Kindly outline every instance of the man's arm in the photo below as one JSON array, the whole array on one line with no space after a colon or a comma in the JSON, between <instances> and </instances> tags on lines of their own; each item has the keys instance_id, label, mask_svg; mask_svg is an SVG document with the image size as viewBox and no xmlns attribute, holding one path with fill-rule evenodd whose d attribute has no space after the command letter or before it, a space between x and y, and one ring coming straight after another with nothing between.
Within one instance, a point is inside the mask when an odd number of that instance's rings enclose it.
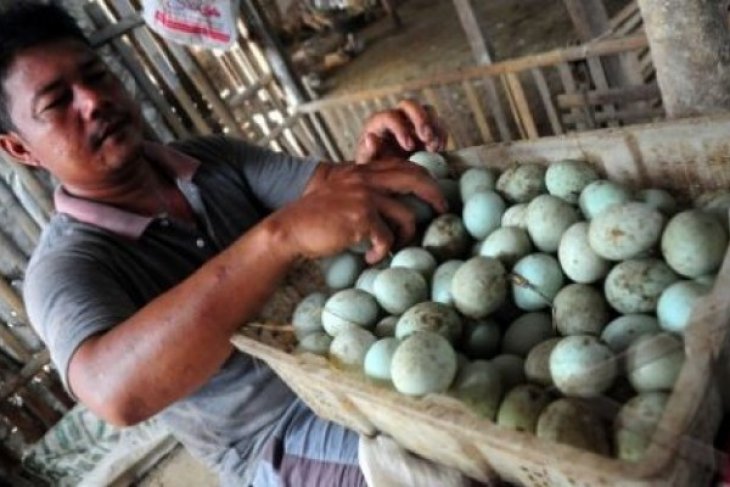
<instances>
[{"instance_id":1,"label":"man's arm","mask_svg":"<svg viewBox=\"0 0 730 487\"><path fill-rule=\"evenodd\" d=\"M220 367L232 351L229 339L238 326L254 318L294 261L302 257L312 258L333 254L365 239L373 242L367 257L371 263L380 260L387 254L395 238L391 229L400 237L412 233L413 217L392 195L400 193L414 192L443 212L445 203L436 185L421 168L395 160L384 160L363 166L322 164L315 172L301 199L272 214L178 285L153 300L131 317L108 331L85 340L78 348L71 359L68 372L70 388L91 410L114 424L129 425L148 418L203 385Z\"/></svg>"}]
</instances>

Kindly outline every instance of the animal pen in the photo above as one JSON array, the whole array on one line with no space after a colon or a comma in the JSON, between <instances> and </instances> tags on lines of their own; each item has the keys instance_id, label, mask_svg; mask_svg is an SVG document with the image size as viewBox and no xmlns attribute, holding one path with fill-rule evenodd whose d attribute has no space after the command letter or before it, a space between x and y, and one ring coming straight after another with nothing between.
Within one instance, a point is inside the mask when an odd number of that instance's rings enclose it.
<instances>
[{"instance_id":1,"label":"animal pen","mask_svg":"<svg viewBox=\"0 0 730 487\"><path fill-rule=\"evenodd\" d=\"M329 160L351 160L362 121L370 114L394 106L401 98L413 98L436 108L452 132L450 149L454 149L661 120L665 115L638 9L635 0L611 20L610 30L591 42L530 56L481 65L420 80L311 101L292 70L282 46L272 34L256 0L242 1L238 41L231 50L222 52L191 48L167 42L150 31L140 18L137 5L129 0L101 0L71 9L92 42L142 104L148 137L164 141L204 134L222 133L295 155L316 155ZM43 346L30 327L20 295L24 269L41 232L53 212L53 180L0 156L0 222L0 320L0 472L23 484L19 465L23 449L35 442L75 404L64 391ZM610 72L618 66L628 75L618 80Z\"/></svg>"}]
</instances>

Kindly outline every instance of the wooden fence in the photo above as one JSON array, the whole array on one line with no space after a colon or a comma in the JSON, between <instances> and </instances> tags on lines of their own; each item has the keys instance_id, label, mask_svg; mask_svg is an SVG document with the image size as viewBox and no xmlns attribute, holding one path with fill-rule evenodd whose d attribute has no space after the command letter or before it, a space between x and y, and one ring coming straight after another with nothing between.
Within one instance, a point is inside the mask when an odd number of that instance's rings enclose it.
<instances>
[{"instance_id":1,"label":"wooden fence","mask_svg":"<svg viewBox=\"0 0 730 487\"><path fill-rule=\"evenodd\" d=\"M588 44L433 76L425 79L318 100L299 106L298 112L310 115L319 113L332 129L340 154L352 154L363 120L372 113L393 105L400 99L407 97L432 105L443 117L452 134L452 147L457 148L520 139L532 139L542 136L562 134L572 130L583 130L649 121L664 117L660 94L651 69L636 73L637 84L612 87L607 80L603 62L613 57L637 56L647 50L647 41L643 33L629 37L603 39Z\"/></svg>"}]
</instances>

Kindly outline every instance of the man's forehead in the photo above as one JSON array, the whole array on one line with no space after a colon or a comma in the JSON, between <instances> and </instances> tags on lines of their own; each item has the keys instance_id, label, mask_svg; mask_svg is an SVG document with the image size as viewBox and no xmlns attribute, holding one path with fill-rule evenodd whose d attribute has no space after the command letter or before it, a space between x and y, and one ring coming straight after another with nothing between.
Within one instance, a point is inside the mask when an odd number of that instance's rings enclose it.
<instances>
[{"instance_id":1,"label":"man's forehead","mask_svg":"<svg viewBox=\"0 0 730 487\"><path fill-rule=\"evenodd\" d=\"M52 76L58 71L80 67L100 61L98 55L90 48L79 41L71 40L63 40L63 41L39 45L27 48L18 52L9 67L6 79L10 79L15 77L24 78L23 83L37 82L44 78Z\"/></svg>"}]
</instances>

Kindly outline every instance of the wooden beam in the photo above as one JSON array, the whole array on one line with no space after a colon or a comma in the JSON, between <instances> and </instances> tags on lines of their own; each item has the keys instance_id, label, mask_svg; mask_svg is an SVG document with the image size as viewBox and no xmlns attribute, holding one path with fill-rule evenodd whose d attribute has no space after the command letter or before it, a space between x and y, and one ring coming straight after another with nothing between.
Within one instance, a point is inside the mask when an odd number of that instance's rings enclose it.
<instances>
[{"instance_id":1,"label":"wooden beam","mask_svg":"<svg viewBox=\"0 0 730 487\"><path fill-rule=\"evenodd\" d=\"M485 65L492 64L494 57L494 51L488 39L483 24L479 22L474 12L472 4L472 0L453 0L455 7L473 54L475 60L478 65Z\"/></svg>"},{"instance_id":2,"label":"wooden beam","mask_svg":"<svg viewBox=\"0 0 730 487\"><path fill-rule=\"evenodd\" d=\"M117 21L116 23L108 25L101 29L93 33L89 37L89 41L93 47L98 48L107 43L127 33L135 28L143 25L144 21L140 14L131 14Z\"/></svg>"}]
</instances>

